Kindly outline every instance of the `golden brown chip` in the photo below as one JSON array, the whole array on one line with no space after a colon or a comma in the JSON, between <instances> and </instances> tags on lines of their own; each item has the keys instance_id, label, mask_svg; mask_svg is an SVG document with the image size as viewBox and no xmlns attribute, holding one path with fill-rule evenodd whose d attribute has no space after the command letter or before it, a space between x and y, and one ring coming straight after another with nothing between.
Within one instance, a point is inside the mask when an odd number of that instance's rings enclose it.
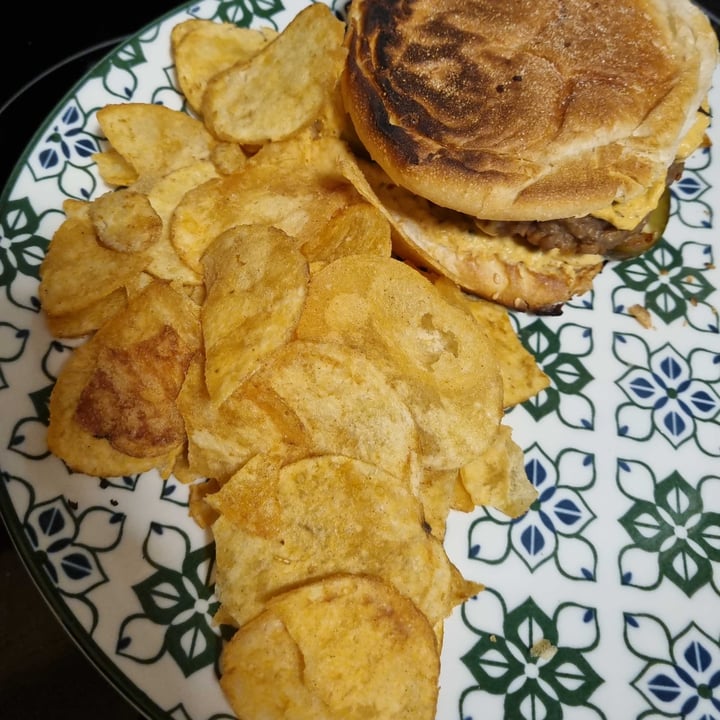
<instances>
[{"instance_id":1,"label":"golden brown chip","mask_svg":"<svg viewBox=\"0 0 720 720\"><path fill-rule=\"evenodd\" d=\"M317 116L312 123L299 132L307 132L316 136L329 135L339 137L350 143L358 142L352 122L345 109L339 83L323 104Z\"/></svg>"},{"instance_id":2,"label":"golden brown chip","mask_svg":"<svg viewBox=\"0 0 720 720\"><path fill-rule=\"evenodd\" d=\"M189 490L188 504L189 514L200 528L208 530L217 519L218 514L206 501L207 496L217 492L220 487L220 483L214 479L208 479L191 484ZM177 471L178 465L177 462L173 469L173 475L177 477Z\"/></svg>"},{"instance_id":3,"label":"golden brown chip","mask_svg":"<svg viewBox=\"0 0 720 720\"><path fill-rule=\"evenodd\" d=\"M498 360L503 383L504 407L509 408L530 399L549 386L551 380L540 368L534 356L525 349L511 323L508 310L502 306L464 292L453 281L441 276L436 276L433 283L449 301L467 309L480 324Z\"/></svg>"},{"instance_id":4,"label":"golden brown chip","mask_svg":"<svg viewBox=\"0 0 720 720\"><path fill-rule=\"evenodd\" d=\"M328 6L318 2L302 10L276 38L245 62L240 62L216 74L209 80L203 97L201 111L207 125L217 138L247 144L261 144L286 138L312 121L318 114L337 86L347 52L343 45L344 23L334 16Z\"/></svg>"},{"instance_id":5,"label":"golden brown chip","mask_svg":"<svg viewBox=\"0 0 720 720\"><path fill-rule=\"evenodd\" d=\"M283 415L269 408L261 395L238 391L219 406L211 400L204 382L204 368L199 357L189 368L177 402L184 421L187 435L187 451L189 476L215 478L223 482L257 453L273 453L295 459L305 454L304 432L297 419L289 413Z\"/></svg>"},{"instance_id":6,"label":"golden brown chip","mask_svg":"<svg viewBox=\"0 0 720 720\"><path fill-rule=\"evenodd\" d=\"M428 622L412 603L393 588L374 578L355 576L338 576L305 585L280 596L260 615L238 630L223 650L221 658L221 685L236 713L247 720L366 720L370 718L392 718L396 720L433 720L436 710L439 673L439 656L433 632Z\"/></svg>"},{"instance_id":7,"label":"golden brown chip","mask_svg":"<svg viewBox=\"0 0 720 720\"><path fill-rule=\"evenodd\" d=\"M86 212L77 212L67 218L54 233L40 268L40 278L39 295L42 306L47 313L57 316L67 315L91 306L128 283L148 265L148 257L142 253L124 253L109 249L99 244L92 224Z\"/></svg>"},{"instance_id":8,"label":"golden brown chip","mask_svg":"<svg viewBox=\"0 0 720 720\"><path fill-rule=\"evenodd\" d=\"M126 307L128 295L124 288L117 289L93 303L79 310L60 315L45 314L49 331L54 337L63 338L81 337L96 330L113 315Z\"/></svg>"},{"instance_id":9,"label":"golden brown chip","mask_svg":"<svg viewBox=\"0 0 720 720\"><path fill-rule=\"evenodd\" d=\"M159 279L176 281L191 285L202 285L202 276L182 261L170 239L171 217L177 206L188 191L217 176L214 164L208 160L201 160L168 173L157 181L148 191L148 199L163 224L159 239L148 251L149 260L147 270Z\"/></svg>"},{"instance_id":10,"label":"golden brown chip","mask_svg":"<svg viewBox=\"0 0 720 720\"><path fill-rule=\"evenodd\" d=\"M488 449L484 455L460 469L460 473L462 482L475 505L491 506L511 517L516 517L524 513L537 498L537 491L528 479L525 469L522 449L512 440L510 427L501 424L495 441Z\"/></svg>"},{"instance_id":11,"label":"golden brown chip","mask_svg":"<svg viewBox=\"0 0 720 720\"><path fill-rule=\"evenodd\" d=\"M244 167L247 160L248 156L244 149L238 143L224 142L218 142L214 147L211 153L211 160L219 174L228 175L239 171Z\"/></svg>"},{"instance_id":12,"label":"golden brown chip","mask_svg":"<svg viewBox=\"0 0 720 720\"><path fill-rule=\"evenodd\" d=\"M210 396L216 404L225 401L248 375L256 371L271 353L291 339L304 304L309 274L306 260L285 233L273 227L258 225L241 225L224 232L210 246L202 258L207 295L201 311L202 326L205 349L205 379Z\"/></svg>"},{"instance_id":13,"label":"golden brown chip","mask_svg":"<svg viewBox=\"0 0 720 720\"><path fill-rule=\"evenodd\" d=\"M98 349L95 368L79 397L74 419L80 427L97 438L105 438L116 450L135 457L155 456L176 448L184 442L184 427L175 403L193 349L184 347L177 333L171 326L165 325L156 334L127 347L118 348L102 345Z\"/></svg>"},{"instance_id":14,"label":"golden brown chip","mask_svg":"<svg viewBox=\"0 0 720 720\"><path fill-rule=\"evenodd\" d=\"M99 242L106 247L120 252L131 253L144 251L157 242L162 232L162 221L153 208L146 195L126 188L105 193L91 202L88 211Z\"/></svg>"},{"instance_id":15,"label":"golden brown chip","mask_svg":"<svg viewBox=\"0 0 720 720\"><path fill-rule=\"evenodd\" d=\"M297 336L302 339L343 343L367 354L380 368L411 410L419 428L422 462L425 466L440 469L456 468L481 455L493 439L502 415L502 384L496 360L476 322L465 312L447 302L426 278L409 266L397 260L368 255L353 255L336 260L312 276L304 311L298 325Z\"/></svg>"},{"instance_id":16,"label":"golden brown chip","mask_svg":"<svg viewBox=\"0 0 720 720\"><path fill-rule=\"evenodd\" d=\"M119 103L107 105L97 111L97 118L101 129L111 146L132 166L139 176L162 176L174 170L201 160L207 160L216 141L200 121L180 111L152 103Z\"/></svg>"},{"instance_id":17,"label":"golden brown chip","mask_svg":"<svg viewBox=\"0 0 720 720\"><path fill-rule=\"evenodd\" d=\"M425 521L433 535L441 540L445 537L446 521L451 510L472 511L475 506L461 481L459 471L455 469L449 470L438 470L426 469L423 473L419 488L419 496L422 506Z\"/></svg>"},{"instance_id":18,"label":"golden brown chip","mask_svg":"<svg viewBox=\"0 0 720 720\"><path fill-rule=\"evenodd\" d=\"M137 172L132 165L115 150L111 148L107 150L93 154L92 159L96 163L100 176L104 182L111 186L117 187L128 186L135 182L138 178Z\"/></svg>"},{"instance_id":19,"label":"golden brown chip","mask_svg":"<svg viewBox=\"0 0 720 720\"><path fill-rule=\"evenodd\" d=\"M198 311L194 303L165 284L156 281L130 302L127 307L104 324L91 339L75 350L59 374L51 396L48 435L48 448L75 471L97 476L127 475L156 468L169 473L176 457L183 447L184 436L175 404L175 396L189 359L199 346L200 334Z\"/></svg>"},{"instance_id":20,"label":"golden brown chip","mask_svg":"<svg viewBox=\"0 0 720 720\"><path fill-rule=\"evenodd\" d=\"M124 286L128 299L133 299L144 291L156 279L146 271L143 271L128 279Z\"/></svg>"},{"instance_id":21,"label":"golden brown chip","mask_svg":"<svg viewBox=\"0 0 720 720\"><path fill-rule=\"evenodd\" d=\"M391 257L392 247L389 223L377 209L367 202L359 202L339 209L320 230L318 234L312 237L301 246L301 250L310 262L321 262L325 263L346 255L362 253L374 254L386 257Z\"/></svg>"},{"instance_id":22,"label":"golden brown chip","mask_svg":"<svg viewBox=\"0 0 720 720\"><path fill-rule=\"evenodd\" d=\"M269 598L312 579L343 572L381 577L413 601L433 625L445 619L458 604L479 591L479 585L465 581L447 557L440 541L424 529L420 503L406 484L377 467L345 456L334 455L309 457L269 472L266 457L255 457L206 501L220 514L213 526L220 599L239 627L262 609Z\"/></svg>"},{"instance_id":23,"label":"golden brown chip","mask_svg":"<svg viewBox=\"0 0 720 720\"><path fill-rule=\"evenodd\" d=\"M281 417L288 413L297 418L303 429L308 452L314 454L342 454L374 464L407 483L415 491L419 481L417 428L410 411L383 374L364 354L347 346L320 342L291 341L277 351L270 361L248 380L248 392L264 392L268 409Z\"/></svg>"},{"instance_id":24,"label":"golden brown chip","mask_svg":"<svg viewBox=\"0 0 720 720\"><path fill-rule=\"evenodd\" d=\"M269 610L239 630L224 646L221 655L221 673L220 684L236 715L244 720L281 720L291 717L295 720L331 720L332 716L322 701L307 684L304 675L303 653L280 618ZM227 618L221 605L220 617L227 625L233 621Z\"/></svg>"},{"instance_id":25,"label":"golden brown chip","mask_svg":"<svg viewBox=\"0 0 720 720\"><path fill-rule=\"evenodd\" d=\"M208 20L189 20L174 27L171 37L171 47L179 87L192 110L200 114L202 109L202 99L208 82L213 76L237 63L247 61L277 36L277 32L269 28L256 29L244 28L228 22L215 22Z\"/></svg>"},{"instance_id":26,"label":"golden brown chip","mask_svg":"<svg viewBox=\"0 0 720 720\"><path fill-rule=\"evenodd\" d=\"M262 224L277 227L296 239L300 245L316 234L338 209L358 201L360 197L354 187L342 176L341 161L350 154L346 144L337 138L329 137L314 139L304 136L283 142L271 143L249 159L240 171L207 182L189 191L175 210L171 226L171 241L184 262L197 272L202 273L201 257L211 242L221 233L237 225Z\"/></svg>"},{"instance_id":27,"label":"golden brown chip","mask_svg":"<svg viewBox=\"0 0 720 720\"><path fill-rule=\"evenodd\" d=\"M194 30L202 27L212 21L205 19L192 17L182 21L178 22L172 27L170 35L170 42L171 54L174 54L177 47L188 34Z\"/></svg>"},{"instance_id":28,"label":"golden brown chip","mask_svg":"<svg viewBox=\"0 0 720 720\"><path fill-rule=\"evenodd\" d=\"M63 367L51 395L50 410L50 421L48 429L48 449L74 471L97 477L116 477L136 474L156 468L169 473L174 462L176 450L157 457L136 458L117 451L106 440L95 438L80 427L73 418L80 392L95 366L95 354L92 347L87 343L76 348Z\"/></svg>"},{"instance_id":29,"label":"golden brown chip","mask_svg":"<svg viewBox=\"0 0 720 720\"><path fill-rule=\"evenodd\" d=\"M62 204L63 210L67 219L73 219L85 221L88 221L89 217L89 212L90 202L85 200L80 200L73 198L66 198Z\"/></svg>"}]
</instances>

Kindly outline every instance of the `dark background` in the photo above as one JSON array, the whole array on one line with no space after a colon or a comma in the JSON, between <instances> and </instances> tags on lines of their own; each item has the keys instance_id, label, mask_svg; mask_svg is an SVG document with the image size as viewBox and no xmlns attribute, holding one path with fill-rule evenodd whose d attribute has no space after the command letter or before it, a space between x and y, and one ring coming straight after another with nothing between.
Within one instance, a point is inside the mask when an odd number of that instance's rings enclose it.
<instances>
[{"instance_id":1,"label":"dark background","mask_svg":"<svg viewBox=\"0 0 720 720\"><path fill-rule=\"evenodd\" d=\"M66 93L92 66L125 38L182 3L171 0L124 0L115 3L97 4L54 2L40 4L28 2L13 3L11 10L4 6L0 44L0 188L4 186L21 153L45 118ZM0 521L0 716L5 720L87 720L140 720L140 716L99 673L68 636L39 593L13 547L4 526Z\"/></svg>"},{"instance_id":2,"label":"dark background","mask_svg":"<svg viewBox=\"0 0 720 720\"><path fill-rule=\"evenodd\" d=\"M184 3L180 0L122 0L122 2L93 4L53 2L41 5L27 2L14 3L10 12L2 18L3 33L0 42L0 185L4 185L8 175L22 151L43 119L70 88L91 67L129 34L133 34L149 23Z\"/></svg>"}]
</instances>

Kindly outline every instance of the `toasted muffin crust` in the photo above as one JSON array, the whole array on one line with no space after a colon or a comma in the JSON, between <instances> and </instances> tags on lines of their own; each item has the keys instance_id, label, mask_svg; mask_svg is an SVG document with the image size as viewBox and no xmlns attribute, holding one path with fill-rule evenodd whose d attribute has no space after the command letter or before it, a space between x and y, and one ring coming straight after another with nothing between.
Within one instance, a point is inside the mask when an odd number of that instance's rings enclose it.
<instances>
[{"instance_id":1,"label":"toasted muffin crust","mask_svg":"<svg viewBox=\"0 0 720 720\"><path fill-rule=\"evenodd\" d=\"M349 55L342 83L345 103L362 143L395 182L433 202L477 217L496 220L541 220L584 215L637 198L663 179L707 92L718 57L717 39L706 17L687 0L621 0L611 3L564 0L502 2L480 0L352 0L346 39Z\"/></svg>"}]
</instances>

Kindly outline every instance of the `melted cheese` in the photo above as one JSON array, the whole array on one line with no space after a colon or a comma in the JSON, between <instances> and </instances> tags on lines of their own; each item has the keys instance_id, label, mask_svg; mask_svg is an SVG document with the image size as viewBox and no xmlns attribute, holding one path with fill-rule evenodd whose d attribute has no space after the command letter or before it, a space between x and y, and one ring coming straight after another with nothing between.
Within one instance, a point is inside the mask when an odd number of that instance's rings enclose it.
<instances>
[{"instance_id":1,"label":"melted cheese","mask_svg":"<svg viewBox=\"0 0 720 720\"><path fill-rule=\"evenodd\" d=\"M701 110L697 113L695 121L681 143L676 154L677 160L684 160L703 144L705 138L705 134L710 122L709 106L707 100L702 106Z\"/></svg>"},{"instance_id":2,"label":"melted cheese","mask_svg":"<svg viewBox=\"0 0 720 720\"><path fill-rule=\"evenodd\" d=\"M626 230L632 230L639 224L648 213L656 207L665 188L665 181L659 181L651 186L645 193L629 201L611 205L607 208L591 213L595 217L604 219L619 229Z\"/></svg>"},{"instance_id":3,"label":"melted cheese","mask_svg":"<svg viewBox=\"0 0 720 720\"><path fill-rule=\"evenodd\" d=\"M649 187L645 193L627 202L616 203L591 215L606 220L619 229L628 230L634 229L643 219L650 212L656 207L665 189L665 180L656 183ZM683 161L703 143L709 122L709 115L706 102L701 109L697 112L695 121L679 145L676 155L676 160Z\"/></svg>"}]
</instances>

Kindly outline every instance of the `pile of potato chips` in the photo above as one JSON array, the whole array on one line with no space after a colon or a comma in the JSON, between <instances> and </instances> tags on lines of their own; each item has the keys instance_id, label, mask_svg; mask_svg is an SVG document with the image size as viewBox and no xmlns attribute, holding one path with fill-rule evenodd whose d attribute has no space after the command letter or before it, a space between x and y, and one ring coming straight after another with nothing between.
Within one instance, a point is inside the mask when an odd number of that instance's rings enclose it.
<instances>
[{"instance_id":1,"label":"pile of potato chips","mask_svg":"<svg viewBox=\"0 0 720 720\"><path fill-rule=\"evenodd\" d=\"M344 66L343 25L323 4L304 9L282 33L192 19L175 26L171 38L177 78L191 114L141 102L105 106L96 115L108 147L95 157L101 178L114 189L88 202L66 201L66 218L53 237L41 270L40 299L53 335L83 339L58 376L50 405L49 448L73 470L95 476L120 476L156 469L190 484L191 514L215 538L220 621L238 629L223 651L221 684L235 712L243 718L434 718L444 618L482 586L464 579L445 554L443 540L448 513L488 503L512 516L522 513L536 496L524 473L522 452L503 423L504 410L546 388L548 380L517 339L505 309L465 295L455 284L392 257L392 247L402 231L376 194L341 104L337 83Z\"/></svg>"}]
</instances>

